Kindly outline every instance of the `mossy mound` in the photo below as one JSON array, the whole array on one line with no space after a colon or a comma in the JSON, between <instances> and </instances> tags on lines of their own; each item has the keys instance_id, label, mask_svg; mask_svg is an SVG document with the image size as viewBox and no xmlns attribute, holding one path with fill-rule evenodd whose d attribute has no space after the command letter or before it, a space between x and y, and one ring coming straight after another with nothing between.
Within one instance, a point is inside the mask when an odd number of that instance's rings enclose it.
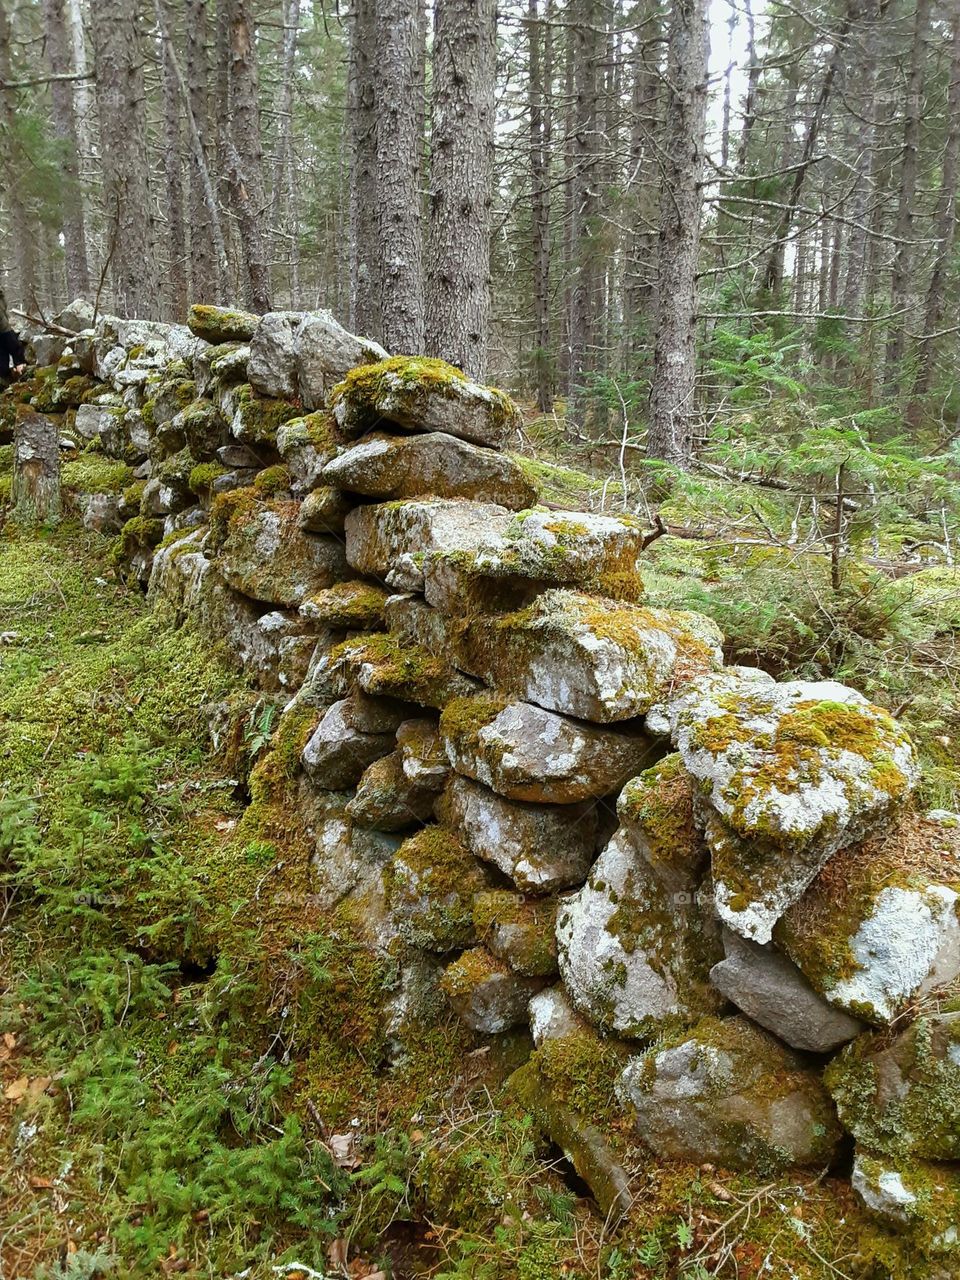
<instances>
[{"instance_id":1,"label":"mossy mound","mask_svg":"<svg viewBox=\"0 0 960 1280\"><path fill-rule=\"evenodd\" d=\"M253 336L260 322L260 317L254 314L238 310L202 304L195 304L190 307L187 322L190 330L198 337L215 345L230 342L248 342Z\"/></svg>"},{"instance_id":2,"label":"mossy mound","mask_svg":"<svg viewBox=\"0 0 960 1280\"><path fill-rule=\"evenodd\" d=\"M489 879L481 864L471 856L453 832L438 826L430 826L405 840L384 873L390 912L402 936L411 945L440 953L471 945L476 939L473 917L473 895L488 887Z\"/></svg>"}]
</instances>

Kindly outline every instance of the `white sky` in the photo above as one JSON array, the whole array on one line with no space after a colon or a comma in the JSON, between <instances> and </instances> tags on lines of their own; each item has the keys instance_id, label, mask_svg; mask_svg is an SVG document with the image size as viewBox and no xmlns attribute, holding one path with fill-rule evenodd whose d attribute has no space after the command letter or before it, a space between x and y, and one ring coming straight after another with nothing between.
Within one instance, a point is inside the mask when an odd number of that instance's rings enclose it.
<instances>
[{"instance_id":1,"label":"white sky","mask_svg":"<svg viewBox=\"0 0 960 1280\"><path fill-rule=\"evenodd\" d=\"M709 145L711 152L719 156L723 103L723 77L728 64L733 64L731 79L731 129L734 136L738 135L741 118L740 110L746 86L748 26L742 4L737 0L710 0L710 69L711 81L708 113ZM762 47L766 26L767 0L752 0L751 6L754 16L756 46ZM737 24L731 35L728 24L733 7L737 10Z\"/></svg>"}]
</instances>

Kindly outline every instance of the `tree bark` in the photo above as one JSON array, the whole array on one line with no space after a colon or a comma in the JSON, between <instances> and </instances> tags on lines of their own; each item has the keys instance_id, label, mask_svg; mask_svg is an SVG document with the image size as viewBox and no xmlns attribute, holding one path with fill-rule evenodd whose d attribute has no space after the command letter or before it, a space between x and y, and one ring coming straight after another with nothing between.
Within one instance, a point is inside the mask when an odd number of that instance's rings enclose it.
<instances>
[{"instance_id":1,"label":"tree bark","mask_svg":"<svg viewBox=\"0 0 960 1280\"><path fill-rule=\"evenodd\" d=\"M434 15L432 147L430 198L430 246L427 290L426 353L448 360L477 380L483 375L489 329L490 301L490 224L496 69L496 0L436 0Z\"/></svg>"},{"instance_id":2,"label":"tree bark","mask_svg":"<svg viewBox=\"0 0 960 1280\"><path fill-rule=\"evenodd\" d=\"M599 132L598 127L599 93L598 75L603 46L597 0L577 0L573 9L574 23L571 29L573 60L574 116L573 121L571 231L574 255L570 310L569 348L570 352L569 382L571 402L569 409L575 423L582 425L586 415L586 376L593 366L598 299L597 239Z\"/></svg>"},{"instance_id":3,"label":"tree bark","mask_svg":"<svg viewBox=\"0 0 960 1280\"><path fill-rule=\"evenodd\" d=\"M540 23L537 0L528 0L527 19L528 67L529 155L531 215L531 255L534 311L534 362L538 408L543 414L551 411L553 400L550 354L550 254L549 197L546 188L547 172L544 81L545 71L541 45L550 31Z\"/></svg>"},{"instance_id":4,"label":"tree bark","mask_svg":"<svg viewBox=\"0 0 960 1280\"><path fill-rule=\"evenodd\" d=\"M648 456L685 467L692 458L696 363L695 334L697 296L697 268L701 212L701 191L704 156L709 41L706 0L676 0L670 27L666 124L663 152L664 175L661 208L657 318L648 448Z\"/></svg>"},{"instance_id":5,"label":"tree bark","mask_svg":"<svg viewBox=\"0 0 960 1280\"><path fill-rule=\"evenodd\" d=\"M24 525L52 525L59 521L61 513L59 432L55 421L23 405L17 405L14 427L12 488L11 495L13 520Z\"/></svg>"},{"instance_id":6,"label":"tree bark","mask_svg":"<svg viewBox=\"0 0 960 1280\"><path fill-rule=\"evenodd\" d=\"M96 94L100 131L100 160L102 173L104 217L115 310L124 317L157 319L159 290L154 247L154 232L148 185L143 58L139 42L136 5L130 0L98 0L92 7L92 30L96 61Z\"/></svg>"},{"instance_id":7,"label":"tree bark","mask_svg":"<svg viewBox=\"0 0 960 1280\"><path fill-rule=\"evenodd\" d=\"M912 255L909 243L914 223L918 173L925 57L924 41L929 24L930 0L917 0L906 97L904 131L898 209L893 233L896 239L890 287L890 312L897 313L906 306L913 287L911 277ZM884 381L887 394L894 395L900 382L906 342L904 316L893 316L888 337L884 363Z\"/></svg>"},{"instance_id":8,"label":"tree bark","mask_svg":"<svg viewBox=\"0 0 960 1280\"><path fill-rule=\"evenodd\" d=\"M355 0L350 21L348 99L348 143L350 162L348 230L350 290L349 325L352 331L376 338L381 334L380 307L380 268L378 244L376 135L377 113L373 55L375 50L377 30L375 0Z\"/></svg>"},{"instance_id":9,"label":"tree bark","mask_svg":"<svg viewBox=\"0 0 960 1280\"><path fill-rule=\"evenodd\" d=\"M191 147L188 173L190 240L190 295L193 302L208 303L225 296L225 285L218 259L213 226L217 213L214 190L210 183L213 208L207 194L212 156L209 144L209 91L208 12L206 0L186 0L186 59L185 76L189 107L199 140L199 154L195 140Z\"/></svg>"},{"instance_id":10,"label":"tree bark","mask_svg":"<svg viewBox=\"0 0 960 1280\"><path fill-rule=\"evenodd\" d=\"M17 284L20 301L25 308L36 308L37 270L35 249L36 229L32 225L21 187L23 176L27 171L28 158L22 153L17 134L17 108L13 89L2 89L0 93L0 157L3 161L4 173L10 175L10 180L5 182L5 196L9 212L15 260L17 264ZM0 81L7 82L13 80L11 61L11 28L7 10L10 0L0 0Z\"/></svg>"},{"instance_id":11,"label":"tree bark","mask_svg":"<svg viewBox=\"0 0 960 1280\"><path fill-rule=\"evenodd\" d=\"M294 81L300 12L299 0L285 0L282 7L283 25L281 80L277 103L278 129L278 151L275 168L273 209L275 223L287 232L287 251L289 274L289 306L296 308L300 293L299 230L297 204L298 195L296 179L293 136Z\"/></svg>"},{"instance_id":12,"label":"tree bark","mask_svg":"<svg viewBox=\"0 0 960 1280\"><path fill-rule=\"evenodd\" d=\"M254 311L261 314L271 310L271 277L262 222L267 205L263 174L263 157L258 90L258 74L254 24L251 0L229 0L229 138L226 155L226 169L232 197L240 228L244 256L246 261L249 302Z\"/></svg>"},{"instance_id":13,"label":"tree bark","mask_svg":"<svg viewBox=\"0 0 960 1280\"><path fill-rule=\"evenodd\" d=\"M55 134L61 143L61 168L64 179L60 192L67 292L71 299L89 296L90 282L79 172L79 141L72 86L67 80L53 80L50 86L53 125ZM47 61L54 76L67 75L75 69L63 0L43 0L43 14Z\"/></svg>"},{"instance_id":14,"label":"tree bark","mask_svg":"<svg viewBox=\"0 0 960 1280\"><path fill-rule=\"evenodd\" d=\"M421 232L420 177L422 138L422 107L420 81L422 30L418 0L383 0L377 12L377 73L376 170L380 260L382 341L389 351L400 354L422 354L424 349L424 300Z\"/></svg>"},{"instance_id":15,"label":"tree bark","mask_svg":"<svg viewBox=\"0 0 960 1280\"><path fill-rule=\"evenodd\" d=\"M181 146L180 103L173 49L169 38L162 40L161 59L164 134L164 166L168 253L168 275L166 292L169 298L169 312L176 323L185 322L188 305L187 266L188 262L185 228L183 176L183 160Z\"/></svg>"}]
</instances>

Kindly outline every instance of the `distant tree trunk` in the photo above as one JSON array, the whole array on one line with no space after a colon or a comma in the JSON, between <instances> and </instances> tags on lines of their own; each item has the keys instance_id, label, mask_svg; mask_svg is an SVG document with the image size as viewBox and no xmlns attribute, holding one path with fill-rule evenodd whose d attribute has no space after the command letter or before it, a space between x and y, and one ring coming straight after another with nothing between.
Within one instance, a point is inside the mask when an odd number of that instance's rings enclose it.
<instances>
[{"instance_id":1,"label":"distant tree trunk","mask_svg":"<svg viewBox=\"0 0 960 1280\"><path fill-rule=\"evenodd\" d=\"M14 427L12 488L11 493L13 520L25 525L41 524L50 525L59 522L61 512L59 432L55 421L23 405L17 405Z\"/></svg>"},{"instance_id":2,"label":"distant tree trunk","mask_svg":"<svg viewBox=\"0 0 960 1280\"><path fill-rule=\"evenodd\" d=\"M60 189L59 203L62 215L67 291L71 299L90 295L90 283L79 173L79 141L72 88L68 81L54 79L50 86L53 128L61 146L60 168L64 179ZM53 76L68 76L74 71L73 57L63 0L43 0L43 15L47 60Z\"/></svg>"},{"instance_id":3,"label":"distant tree trunk","mask_svg":"<svg viewBox=\"0 0 960 1280\"><path fill-rule=\"evenodd\" d=\"M297 189L293 140L294 81L300 12L299 0L284 0L282 10L284 27L283 31L281 81L277 104L278 126L278 152L275 169L273 210L276 224L284 229L288 236L287 253L289 268L289 297L291 307L296 307L300 292L299 231L297 213Z\"/></svg>"},{"instance_id":4,"label":"distant tree trunk","mask_svg":"<svg viewBox=\"0 0 960 1280\"><path fill-rule=\"evenodd\" d=\"M489 331L490 295L490 223L496 67L496 0L436 0L434 14L432 135L426 333L426 353L446 359L476 379L482 377Z\"/></svg>"},{"instance_id":5,"label":"distant tree trunk","mask_svg":"<svg viewBox=\"0 0 960 1280\"><path fill-rule=\"evenodd\" d=\"M890 299L890 313L902 312L914 288L911 273L913 258L909 242L914 224L918 171L924 73L926 54L924 42L929 24L931 0L917 0L906 95L904 132L898 207L893 233L896 240L891 278ZM902 376L901 363L905 350L905 316L892 314L884 362L884 382L887 395L895 395Z\"/></svg>"},{"instance_id":6,"label":"distant tree trunk","mask_svg":"<svg viewBox=\"0 0 960 1280\"><path fill-rule=\"evenodd\" d=\"M745 11L747 22L747 84L743 109L743 120L736 161L737 173L743 175L746 170L749 154L750 139L756 119L756 104L761 66L756 54L755 37L755 21L750 0L745 0Z\"/></svg>"},{"instance_id":7,"label":"distant tree trunk","mask_svg":"<svg viewBox=\"0 0 960 1280\"><path fill-rule=\"evenodd\" d=\"M271 309L271 280L263 222L267 206L264 184L255 33L251 0L229 0L230 17L229 36L229 140L226 153L226 172L239 225L244 256L246 261L249 302L254 311L261 314Z\"/></svg>"},{"instance_id":8,"label":"distant tree trunk","mask_svg":"<svg viewBox=\"0 0 960 1280\"><path fill-rule=\"evenodd\" d=\"M116 312L126 317L157 318L159 290L148 182L144 74L137 22L137 7L133 0L97 0L91 9L93 41L96 59L96 93L99 121L106 250L109 256Z\"/></svg>"},{"instance_id":9,"label":"distant tree trunk","mask_svg":"<svg viewBox=\"0 0 960 1280\"><path fill-rule=\"evenodd\" d=\"M659 274L656 331L648 449L648 456L686 467L692 457L696 363L695 348L698 256L706 116L708 39L707 0L675 0L669 38L667 109L663 153L664 168L659 245Z\"/></svg>"},{"instance_id":10,"label":"distant tree trunk","mask_svg":"<svg viewBox=\"0 0 960 1280\"><path fill-rule=\"evenodd\" d=\"M643 343L640 332L642 325L644 335L651 327L651 308L655 293L657 200L660 159L657 148L661 77L659 63L659 40L661 24L658 9L653 5L650 21L644 27L644 42L638 46L634 59L631 110L630 151L630 189L635 193L628 206L633 222L627 238L624 296L624 322L628 337L628 351L634 357Z\"/></svg>"},{"instance_id":11,"label":"distant tree trunk","mask_svg":"<svg viewBox=\"0 0 960 1280\"><path fill-rule=\"evenodd\" d=\"M377 11L377 41L376 72L378 87L376 133L376 169L380 259L382 340L389 351L401 354L423 354L424 344L424 301L421 232L420 177L422 138L422 107L420 89L422 27L418 0L383 0Z\"/></svg>"},{"instance_id":12,"label":"distant tree trunk","mask_svg":"<svg viewBox=\"0 0 960 1280\"><path fill-rule=\"evenodd\" d=\"M575 422L582 426L586 416L586 376L593 368L598 296L597 244L599 129L599 65L603 50L602 15L596 0L576 0L572 13L574 116L573 124L572 231L574 270L570 309L570 359L569 380L571 400L570 411Z\"/></svg>"},{"instance_id":13,"label":"distant tree trunk","mask_svg":"<svg viewBox=\"0 0 960 1280\"><path fill-rule=\"evenodd\" d=\"M212 152L208 142L210 124L208 91L209 73L208 30L209 30L207 0L186 0L186 79L189 104L199 137L201 156L197 154L195 146L191 146L188 176L189 186L190 257L190 297L193 302L211 302L218 298L225 299L225 282L220 279L213 229L213 220L217 210L211 210L205 187L204 164L209 175L212 160Z\"/></svg>"},{"instance_id":14,"label":"distant tree trunk","mask_svg":"<svg viewBox=\"0 0 960 1280\"><path fill-rule=\"evenodd\" d=\"M918 345L918 370L908 417L915 425L919 419L923 399L929 391L939 340L934 336L943 319L945 286L956 234L958 173L960 158L960 9L954 15L952 31L950 77L946 116L948 133L943 155L940 186L934 218L934 233L937 243L936 254L926 294L923 335Z\"/></svg>"},{"instance_id":15,"label":"distant tree trunk","mask_svg":"<svg viewBox=\"0 0 960 1280\"><path fill-rule=\"evenodd\" d=\"M528 61L529 160L531 195L531 250L534 311L534 360L538 409L543 413L551 411L553 400L550 355L550 258L549 197L546 189L547 171L544 79L547 73L540 43L549 38L549 29L541 24L538 11L538 0L528 0L527 19Z\"/></svg>"},{"instance_id":16,"label":"distant tree trunk","mask_svg":"<svg viewBox=\"0 0 960 1280\"><path fill-rule=\"evenodd\" d=\"M187 252L184 209L183 172L180 118L180 97L171 43L165 38L162 43L161 58L164 140L165 199L168 243L168 275L166 292L169 299L169 312L175 323L185 322L188 305L187 270Z\"/></svg>"},{"instance_id":17,"label":"distant tree trunk","mask_svg":"<svg viewBox=\"0 0 960 1280\"><path fill-rule=\"evenodd\" d=\"M350 164L349 203L349 259L350 293L349 323L351 330L378 339L381 332L376 172L376 82L373 59L376 42L376 21L375 0L355 0L349 27L348 140Z\"/></svg>"},{"instance_id":18,"label":"distant tree trunk","mask_svg":"<svg viewBox=\"0 0 960 1280\"><path fill-rule=\"evenodd\" d=\"M32 224L21 191L23 177L27 172L27 157L22 153L17 134L17 108L14 90L0 90L0 156L3 160L5 199L9 212L14 254L17 265L17 283L20 301L29 308L36 305L37 279L35 244L36 231ZM0 0L0 81L13 80L11 64L11 30L7 10L10 0Z\"/></svg>"}]
</instances>

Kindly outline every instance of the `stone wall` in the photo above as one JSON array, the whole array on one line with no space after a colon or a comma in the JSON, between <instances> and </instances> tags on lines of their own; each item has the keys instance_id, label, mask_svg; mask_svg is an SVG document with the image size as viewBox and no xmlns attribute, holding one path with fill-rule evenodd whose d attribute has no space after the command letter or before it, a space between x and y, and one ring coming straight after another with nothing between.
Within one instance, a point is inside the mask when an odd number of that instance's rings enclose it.
<instances>
[{"instance_id":1,"label":"stone wall","mask_svg":"<svg viewBox=\"0 0 960 1280\"><path fill-rule=\"evenodd\" d=\"M760 670L724 666L721 634L707 617L643 606L643 529L634 518L542 508L523 461L510 453L521 417L509 398L434 360L397 358L345 332L327 312L264 316L193 307L188 328L105 318L73 340L43 338L30 398L40 412L76 409L66 428L136 469L129 489L84 501L87 524L117 531L117 559L176 623L201 627L259 687L284 703L282 724L299 726L298 805L313 845L313 883L325 909L350 904L357 937L399 959L402 977L389 1016L409 1030L419 1002L437 993L481 1036L528 1024L537 1050L524 1072L525 1097L609 1209L627 1185L592 1118L575 1115L539 1070L552 1043L616 1043L622 1055L612 1100L653 1153L754 1170L830 1166L849 1132L858 1144L853 1181L868 1208L912 1229L960 1200L960 1016L941 994L960 975L960 843L955 815L917 812L910 800L919 773L911 743L893 717L835 681L774 681ZM946 1227L933 1251L954 1245Z\"/></svg>"}]
</instances>

